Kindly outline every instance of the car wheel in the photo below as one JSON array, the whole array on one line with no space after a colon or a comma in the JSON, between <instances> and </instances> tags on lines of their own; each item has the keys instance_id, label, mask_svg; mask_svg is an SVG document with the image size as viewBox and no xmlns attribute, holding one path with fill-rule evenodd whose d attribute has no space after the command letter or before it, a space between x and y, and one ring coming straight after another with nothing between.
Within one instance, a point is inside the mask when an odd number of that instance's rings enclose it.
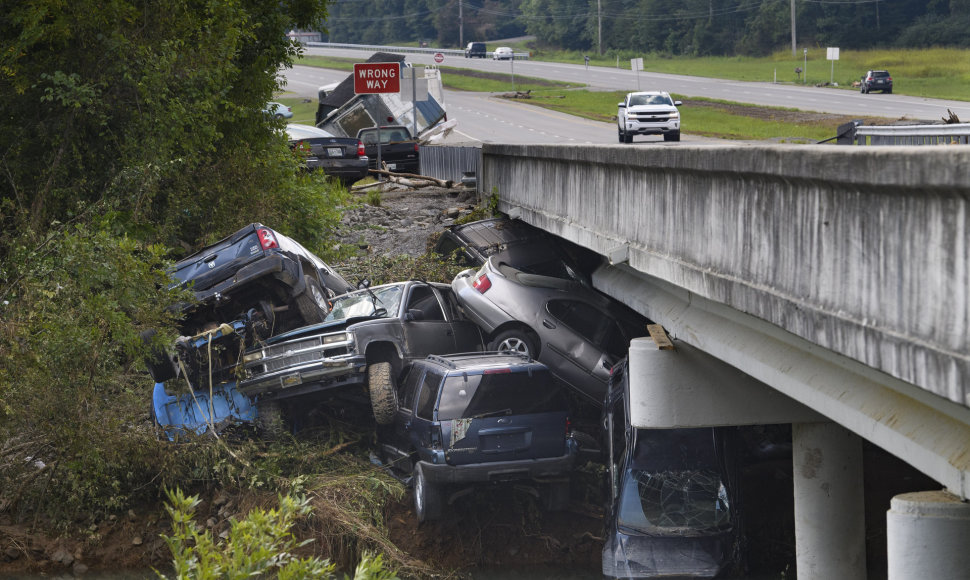
<instances>
[{"instance_id":1,"label":"car wheel","mask_svg":"<svg viewBox=\"0 0 970 580\"><path fill-rule=\"evenodd\" d=\"M296 297L296 304L301 316L306 324L312 324L322 322L329 311L329 305L326 294L317 280L309 275L304 275L305 287L304 291Z\"/></svg>"},{"instance_id":2,"label":"car wheel","mask_svg":"<svg viewBox=\"0 0 970 580\"><path fill-rule=\"evenodd\" d=\"M276 119L281 119L283 118L283 114L279 113L278 113L274 115Z\"/></svg>"},{"instance_id":3,"label":"car wheel","mask_svg":"<svg viewBox=\"0 0 970 580\"><path fill-rule=\"evenodd\" d=\"M570 500L570 482L568 480L546 484L540 492L542 504L546 511L560 511L564 510L569 506Z\"/></svg>"},{"instance_id":4,"label":"car wheel","mask_svg":"<svg viewBox=\"0 0 970 580\"><path fill-rule=\"evenodd\" d=\"M275 399L257 401L255 422L257 427L261 432L264 438L270 440L276 440L280 438L285 430L280 403Z\"/></svg>"},{"instance_id":5,"label":"car wheel","mask_svg":"<svg viewBox=\"0 0 970 580\"><path fill-rule=\"evenodd\" d=\"M625 143L625 138L624 134L622 130L618 128L618 137L619 143Z\"/></svg>"},{"instance_id":6,"label":"car wheel","mask_svg":"<svg viewBox=\"0 0 970 580\"><path fill-rule=\"evenodd\" d=\"M891 89L887 89L883 92L886 94L892 94L892 89L890 88Z\"/></svg>"},{"instance_id":7,"label":"car wheel","mask_svg":"<svg viewBox=\"0 0 970 580\"><path fill-rule=\"evenodd\" d=\"M515 352L524 354L534 359L538 356L538 349L534 338L528 333L519 329L507 330L497 335L489 345L490 350L502 352Z\"/></svg>"},{"instance_id":8,"label":"car wheel","mask_svg":"<svg viewBox=\"0 0 970 580\"><path fill-rule=\"evenodd\" d=\"M380 362L369 365L367 370L370 401L375 420L380 425L387 425L393 422L398 405L395 381L392 375L392 368L390 362Z\"/></svg>"},{"instance_id":9,"label":"car wheel","mask_svg":"<svg viewBox=\"0 0 970 580\"><path fill-rule=\"evenodd\" d=\"M670 132L664 134L664 141L679 142L680 140L680 131Z\"/></svg>"},{"instance_id":10,"label":"car wheel","mask_svg":"<svg viewBox=\"0 0 970 580\"><path fill-rule=\"evenodd\" d=\"M625 139L625 143L629 143L627 144L633 143L634 138L634 134L630 133L625 133L624 137Z\"/></svg>"},{"instance_id":11,"label":"car wheel","mask_svg":"<svg viewBox=\"0 0 970 580\"><path fill-rule=\"evenodd\" d=\"M441 490L436 486L427 481L421 467L420 463L416 463L413 472L415 508L417 517L419 523L439 519L443 510L443 501Z\"/></svg>"}]
</instances>

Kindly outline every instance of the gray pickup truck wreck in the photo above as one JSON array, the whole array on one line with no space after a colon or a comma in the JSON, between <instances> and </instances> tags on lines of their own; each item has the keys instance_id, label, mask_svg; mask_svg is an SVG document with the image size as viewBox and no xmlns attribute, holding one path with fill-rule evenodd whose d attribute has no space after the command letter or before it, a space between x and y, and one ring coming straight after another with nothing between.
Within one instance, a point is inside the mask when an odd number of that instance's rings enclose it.
<instances>
[{"instance_id":1,"label":"gray pickup truck wreck","mask_svg":"<svg viewBox=\"0 0 970 580\"><path fill-rule=\"evenodd\" d=\"M333 395L359 396L368 398L377 424L390 424L397 409L397 378L408 363L429 355L479 351L483 350L483 338L477 325L462 316L451 288L447 284L407 281L358 290L333 299L330 311L323 322L275 336L246 351L237 372L239 392L256 402L258 422L264 430L279 431L284 418L295 416L310 406L313 399Z\"/></svg>"}]
</instances>

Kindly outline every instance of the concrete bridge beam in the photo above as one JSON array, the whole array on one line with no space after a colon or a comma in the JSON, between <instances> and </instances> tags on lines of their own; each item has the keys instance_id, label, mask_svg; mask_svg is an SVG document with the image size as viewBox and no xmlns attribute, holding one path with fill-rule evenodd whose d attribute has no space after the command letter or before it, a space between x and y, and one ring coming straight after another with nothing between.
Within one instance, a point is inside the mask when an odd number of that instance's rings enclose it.
<instances>
[{"instance_id":1,"label":"concrete bridge beam","mask_svg":"<svg viewBox=\"0 0 970 580\"><path fill-rule=\"evenodd\" d=\"M924 492L903 494L892 499L891 508L887 514L888 580L954 580L965 579L970 573L970 510L970 504L945 491Z\"/></svg>"}]
</instances>

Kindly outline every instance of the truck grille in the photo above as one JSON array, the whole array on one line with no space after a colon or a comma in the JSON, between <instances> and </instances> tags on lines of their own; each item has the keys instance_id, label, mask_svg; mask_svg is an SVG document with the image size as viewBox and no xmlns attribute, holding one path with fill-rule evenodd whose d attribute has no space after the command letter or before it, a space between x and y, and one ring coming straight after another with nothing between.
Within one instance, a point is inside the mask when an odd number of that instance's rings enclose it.
<instances>
[{"instance_id":1,"label":"truck grille","mask_svg":"<svg viewBox=\"0 0 970 580\"><path fill-rule=\"evenodd\" d=\"M266 372L271 372L327 358L332 357L350 354L350 349L346 346L339 346L334 348L320 349L296 352L289 355L276 357L267 360L264 366Z\"/></svg>"},{"instance_id":2,"label":"truck grille","mask_svg":"<svg viewBox=\"0 0 970 580\"><path fill-rule=\"evenodd\" d=\"M630 116L631 120L637 120L643 122L663 122L668 120L672 117L670 112L644 112L640 113L632 113Z\"/></svg>"}]
</instances>

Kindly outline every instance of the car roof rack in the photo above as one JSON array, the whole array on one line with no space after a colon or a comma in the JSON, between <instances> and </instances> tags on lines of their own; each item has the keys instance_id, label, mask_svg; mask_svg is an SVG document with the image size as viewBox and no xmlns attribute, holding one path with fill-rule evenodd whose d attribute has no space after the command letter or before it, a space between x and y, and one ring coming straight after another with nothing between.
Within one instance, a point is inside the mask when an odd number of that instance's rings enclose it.
<instances>
[{"instance_id":1,"label":"car roof rack","mask_svg":"<svg viewBox=\"0 0 970 580\"><path fill-rule=\"evenodd\" d=\"M505 351L472 351L474 352L459 353L444 355L429 355L425 360L432 361L452 369L458 369L458 363L468 360L480 359L487 356L496 357L513 357L519 360L515 362L529 363L536 362L526 354L517 352Z\"/></svg>"}]
</instances>

